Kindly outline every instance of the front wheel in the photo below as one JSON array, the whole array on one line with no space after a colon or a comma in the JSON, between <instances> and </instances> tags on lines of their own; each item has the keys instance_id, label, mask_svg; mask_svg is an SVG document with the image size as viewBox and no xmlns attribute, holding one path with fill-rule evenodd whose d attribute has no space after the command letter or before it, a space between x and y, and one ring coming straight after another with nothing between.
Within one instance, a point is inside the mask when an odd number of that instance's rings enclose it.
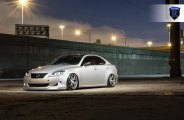
<instances>
[{"instance_id":1,"label":"front wheel","mask_svg":"<svg viewBox=\"0 0 184 120\"><path fill-rule=\"evenodd\" d=\"M114 74L110 74L108 78L107 85L109 87L114 87L116 84L116 78Z\"/></svg>"},{"instance_id":2,"label":"front wheel","mask_svg":"<svg viewBox=\"0 0 184 120\"><path fill-rule=\"evenodd\" d=\"M74 90L78 88L79 82L77 75L73 73L72 73L68 76L67 83L67 89L70 90Z\"/></svg>"}]
</instances>

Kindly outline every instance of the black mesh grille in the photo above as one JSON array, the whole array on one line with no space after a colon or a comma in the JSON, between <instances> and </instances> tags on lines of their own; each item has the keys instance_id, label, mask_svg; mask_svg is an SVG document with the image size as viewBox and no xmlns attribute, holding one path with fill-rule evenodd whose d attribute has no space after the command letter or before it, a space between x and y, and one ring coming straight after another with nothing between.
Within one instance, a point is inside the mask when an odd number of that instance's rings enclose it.
<instances>
[{"instance_id":1,"label":"black mesh grille","mask_svg":"<svg viewBox=\"0 0 184 120\"><path fill-rule=\"evenodd\" d=\"M30 86L28 87L46 87L50 84L30 84L31 83L27 84Z\"/></svg>"},{"instance_id":2,"label":"black mesh grille","mask_svg":"<svg viewBox=\"0 0 184 120\"><path fill-rule=\"evenodd\" d=\"M47 73L32 73L31 76L31 78L44 78Z\"/></svg>"}]
</instances>

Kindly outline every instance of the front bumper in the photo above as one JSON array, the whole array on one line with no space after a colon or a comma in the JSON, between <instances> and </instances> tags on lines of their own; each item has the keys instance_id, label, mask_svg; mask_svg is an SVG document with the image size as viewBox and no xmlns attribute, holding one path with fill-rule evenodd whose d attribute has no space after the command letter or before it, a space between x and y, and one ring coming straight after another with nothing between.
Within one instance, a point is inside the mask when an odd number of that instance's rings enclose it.
<instances>
[{"instance_id":1,"label":"front bumper","mask_svg":"<svg viewBox=\"0 0 184 120\"><path fill-rule=\"evenodd\" d=\"M23 88L25 90L65 90L67 88L66 83L66 79L65 79L66 77L65 76L49 77L40 78L36 79L38 78L34 79L36 78L26 77L25 75L24 79Z\"/></svg>"}]
</instances>

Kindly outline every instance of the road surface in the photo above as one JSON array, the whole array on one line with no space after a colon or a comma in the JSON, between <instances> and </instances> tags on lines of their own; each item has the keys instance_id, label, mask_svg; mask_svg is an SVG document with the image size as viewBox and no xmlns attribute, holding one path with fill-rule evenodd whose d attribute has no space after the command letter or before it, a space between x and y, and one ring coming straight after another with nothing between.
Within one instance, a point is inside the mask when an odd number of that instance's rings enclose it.
<instances>
[{"instance_id":1,"label":"road surface","mask_svg":"<svg viewBox=\"0 0 184 120\"><path fill-rule=\"evenodd\" d=\"M41 120L52 120L50 119L59 120L114 120L118 119L131 120L184 120L184 87L183 80L159 79L152 79L150 80L146 79L140 80L121 80L116 87L112 88L100 87L102 88L89 88L81 89L73 91L26 91L22 90L22 81L0 81L0 120Z\"/></svg>"}]
</instances>

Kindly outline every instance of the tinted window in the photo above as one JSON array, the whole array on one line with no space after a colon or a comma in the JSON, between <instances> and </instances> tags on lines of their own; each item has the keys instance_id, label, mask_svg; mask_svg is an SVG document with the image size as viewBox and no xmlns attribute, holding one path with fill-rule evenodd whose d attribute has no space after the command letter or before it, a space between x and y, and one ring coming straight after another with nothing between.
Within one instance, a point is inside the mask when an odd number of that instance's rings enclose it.
<instances>
[{"instance_id":1,"label":"tinted window","mask_svg":"<svg viewBox=\"0 0 184 120\"><path fill-rule=\"evenodd\" d=\"M90 56L86 57L85 57L82 63L82 66L87 63L90 62L91 62L91 66L92 64L92 57Z\"/></svg>"},{"instance_id":2,"label":"tinted window","mask_svg":"<svg viewBox=\"0 0 184 120\"><path fill-rule=\"evenodd\" d=\"M67 56L62 56L55 59L53 60L55 61L51 62L51 65L62 64L68 64L75 65L79 63L83 56L81 55L69 55Z\"/></svg>"},{"instance_id":3,"label":"tinted window","mask_svg":"<svg viewBox=\"0 0 184 120\"><path fill-rule=\"evenodd\" d=\"M95 65L104 65L105 63L106 62L102 59L98 57L94 56Z\"/></svg>"},{"instance_id":4,"label":"tinted window","mask_svg":"<svg viewBox=\"0 0 184 120\"><path fill-rule=\"evenodd\" d=\"M82 65L84 65L86 63L91 62L91 65L104 65L105 63L106 62L102 59L96 56L89 56L87 57L83 60Z\"/></svg>"}]
</instances>

